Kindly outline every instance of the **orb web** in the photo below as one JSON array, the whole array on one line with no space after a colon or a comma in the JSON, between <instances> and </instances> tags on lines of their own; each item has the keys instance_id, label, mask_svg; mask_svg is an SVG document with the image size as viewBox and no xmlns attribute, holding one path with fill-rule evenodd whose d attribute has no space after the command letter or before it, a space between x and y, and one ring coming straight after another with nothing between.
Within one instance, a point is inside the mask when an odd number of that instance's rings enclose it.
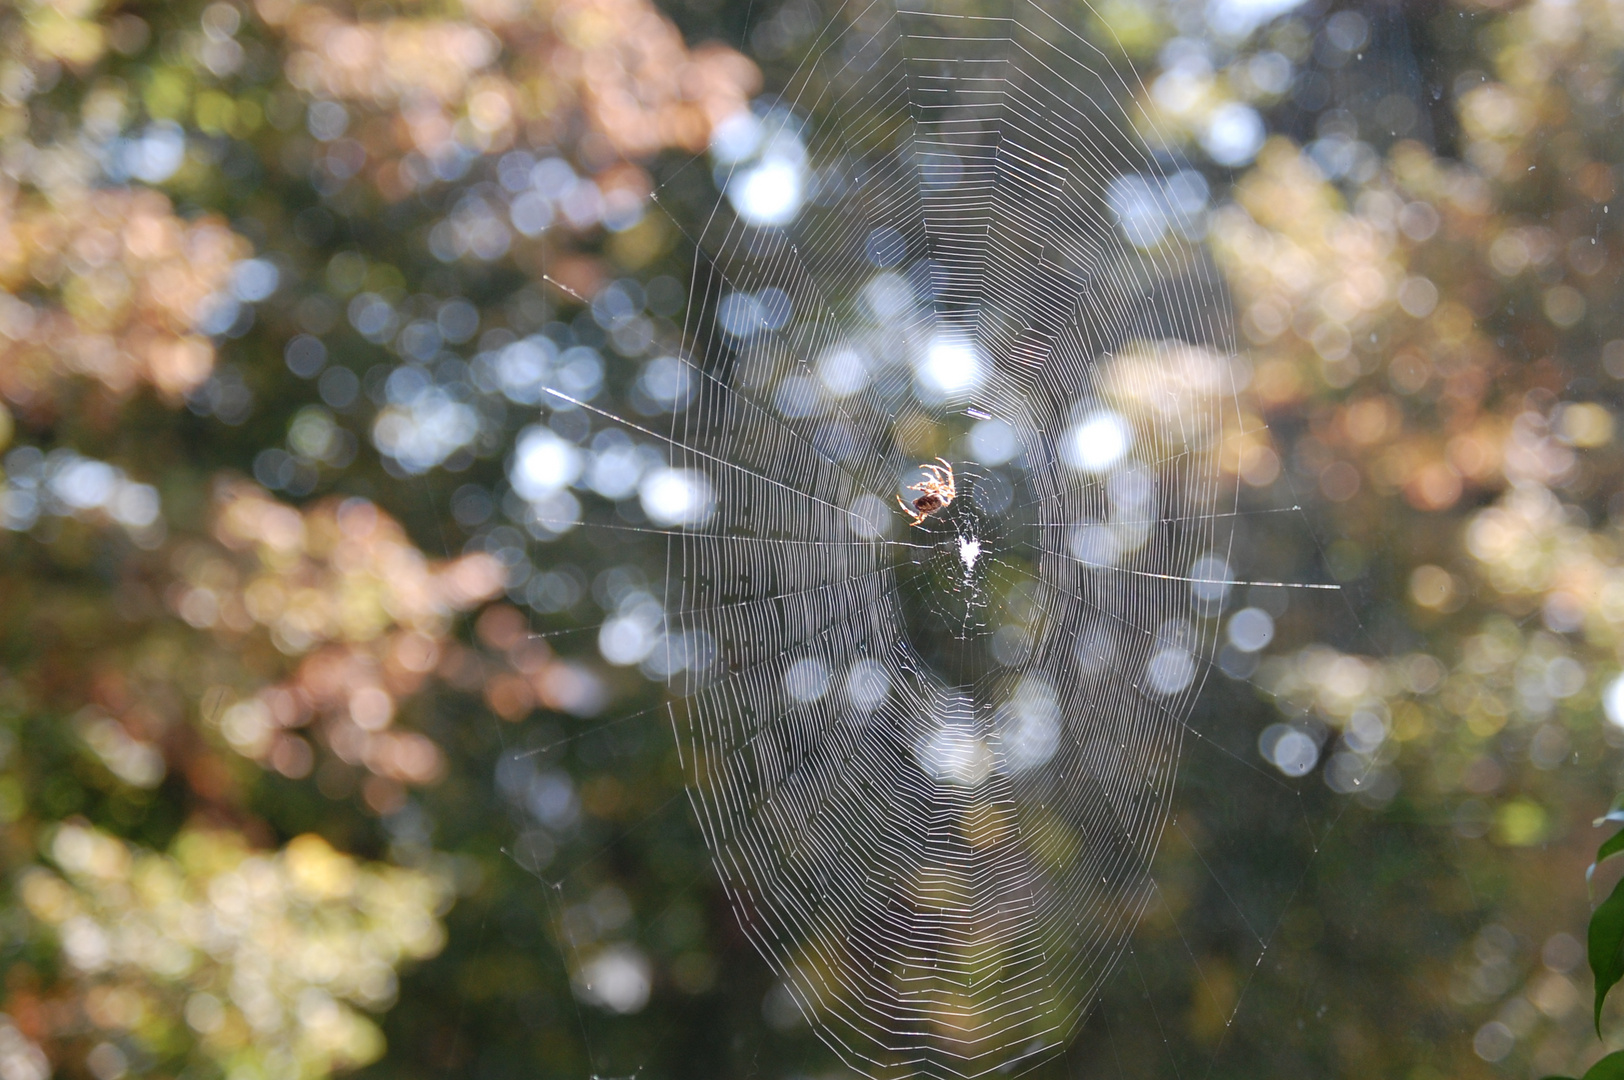
<instances>
[{"instance_id":1,"label":"orb web","mask_svg":"<svg viewBox=\"0 0 1624 1080\"><path fill-rule=\"evenodd\" d=\"M988 7L915 2L899 8L877 3L827 27L776 107L743 122L742 149L716 168L723 197L702 236L690 310L694 396L669 427L670 485L665 647L711 658L680 669L671 716L692 803L738 922L798 1009L846 1063L872 1077L972 1077L1032 1064L1062 1047L1111 970L1151 892L1149 867L1169 806L1185 723L1214 637L1201 605L1226 574L1217 524L1235 497L1217 462L1226 408L1233 410L1225 303L1196 244L1179 231L1174 160L1147 148L1155 129L1134 79L1057 10L1024 0ZM908 508L924 464L941 457L954 469L955 498L913 526Z\"/></svg>"}]
</instances>

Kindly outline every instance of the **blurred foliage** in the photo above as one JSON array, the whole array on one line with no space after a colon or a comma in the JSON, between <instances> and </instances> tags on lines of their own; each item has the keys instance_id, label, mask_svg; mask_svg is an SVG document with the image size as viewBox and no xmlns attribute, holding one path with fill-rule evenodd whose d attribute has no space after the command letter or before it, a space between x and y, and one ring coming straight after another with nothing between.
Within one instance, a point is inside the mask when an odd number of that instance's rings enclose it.
<instances>
[{"instance_id":1,"label":"blurred foliage","mask_svg":"<svg viewBox=\"0 0 1624 1080\"><path fill-rule=\"evenodd\" d=\"M186 831L177 837L168 856L136 850L88 827L69 824L56 829L48 850L61 875L37 867L22 875L17 893L32 916L57 932L67 964L85 980L81 1005L86 1019L99 1031L126 1033L122 1046L108 1041L91 1050L93 1072L128 1069L132 1053L141 1067L168 1072L182 1064L188 1042L193 1055L230 1073L310 1077L369 1063L383 1054L383 1036L353 1005L376 1010L391 1004L396 992L395 966L439 951L445 941L437 917L451 897L443 877L395 868L359 865L312 834L297 837L272 858L248 853L239 837L227 832ZM42 1006L24 993L13 999L13 1014L23 1017Z\"/></svg>"},{"instance_id":2,"label":"blurred foliage","mask_svg":"<svg viewBox=\"0 0 1624 1080\"><path fill-rule=\"evenodd\" d=\"M678 410L688 235L717 197L702 156L716 126L789 77L834 8L697 0L663 13L643 0L171 3L22 0L0 11L0 858L5 874L0 1076L317 1077L370 1065L378 1076L825 1074L829 1059L736 933L687 810L645 653L628 661L599 630L638 628L660 573L639 486L663 457L582 409L542 407L535 386L549 372L620 416ZM1196 747L1157 867L1157 898L1116 981L1060 1066L1082 1075L1373 1075L1420 1079L1578 1072L1624 1041L1624 1018L1605 1010L1595 1042L1582 988L1586 824L1616 786L1624 729L1624 517L1616 423L1624 361L1619 299L1624 7L1602 0L1298 6L1168 2L1078 4L1078 22L1132 62L1201 184L1181 222L1208 243L1234 297L1246 386L1224 456L1252 511L1292 511L1305 529L1243 515L1236 575L1342 582L1346 604L1249 592L1250 624L1234 623L1196 728L1270 780L1239 782ZM622 531L572 528L593 513Z\"/></svg>"},{"instance_id":3,"label":"blurred foliage","mask_svg":"<svg viewBox=\"0 0 1624 1080\"><path fill-rule=\"evenodd\" d=\"M522 981L485 987L480 970L514 963L476 931L496 916L543 929L545 901L524 869L497 853L510 837L492 777L498 720L602 711L609 687L595 664L555 654L498 595L527 596L503 544L463 543L493 512L487 487L524 416L472 388L467 365L437 353L476 337L495 349L555 318L542 276L596 293L615 265L650 266L671 246L669 232L643 215L652 182L640 161L664 150L702 150L716 121L743 108L760 80L753 63L721 44L689 49L674 24L643 2L355 8L269 1L261 4L6 4L0 90L3 293L0 297L0 550L0 716L6 724L0 798L8 895L0 1075L319 1077L373 1063L393 1044L399 1068L448 1068L480 1045L436 999L519 995L558 966L534 935ZM445 913L457 893L482 897L426 994L404 1008L406 1038L388 1045L378 1021L400 997L399 973L446 948ZM551 820L639 805L605 776L596 789L554 780ZM567 1042L548 1051L563 1063L582 1060ZM435 843L433 814L459 841ZM388 381L404 356L411 387ZM483 607L477 634L459 618Z\"/></svg>"}]
</instances>

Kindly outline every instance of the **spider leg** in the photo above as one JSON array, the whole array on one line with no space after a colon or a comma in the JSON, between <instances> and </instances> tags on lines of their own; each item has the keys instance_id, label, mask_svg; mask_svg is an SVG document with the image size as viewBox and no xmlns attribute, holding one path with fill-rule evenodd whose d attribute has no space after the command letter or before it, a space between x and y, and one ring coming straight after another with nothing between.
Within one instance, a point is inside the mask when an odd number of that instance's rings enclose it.
<instances>
[{"instance_id":1,"label":"spider leg","mask_svg":"<svg viewBox=\"0 0 1624 1080\"><path fill-rule=\"evenodd\" d=\"M939 456L936 460L942 464L928 463L923 464L919 467L928 473L929 479L925 482L933 493L944 496L944 502L950 502L956 495L956 486L954 474L951 464Z\"/></svg>"},{"instance_id":2,"label":"spider leg","mask_svg":"<svg viewBox=\"0 0 1624 1080\"><path fill-rule=\"evenodd\" d=\"M899 505L904 511L912 517L910 525L917 526L924 520L927 515L916 513L918 512L899 496L897 498Z\"/></svg>"}]
</instances>

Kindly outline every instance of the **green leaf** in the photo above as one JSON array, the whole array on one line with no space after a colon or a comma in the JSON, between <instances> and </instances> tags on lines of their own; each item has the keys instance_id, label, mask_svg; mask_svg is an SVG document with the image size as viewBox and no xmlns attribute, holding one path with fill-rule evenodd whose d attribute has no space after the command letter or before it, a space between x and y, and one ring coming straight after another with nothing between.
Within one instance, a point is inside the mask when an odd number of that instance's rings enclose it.
<instances>
[{"instance_id":1,"label":"green leaf","mask_svg":"<svg viewBox=\"0 0 1624 1080\"><path fill-rule=\"evenodd\" d=\"M1613 800L1608 809L1602 816L1594 820L1593 824L1598 827L1610 821L1613 822L1624 823L1624 792L1620 792Z\"/></svg>"},{"instance_id":2,"label":"green leaf","mask_svg":"<svg viewBox=\"0 0 1624 1080\"><path fill-rule=\"evenodd\" d=\"M1619 1051L1608 1055L1596 1062L1585 1074L1582 1080L1624 1080L1624 1051ZM1574 1078L1557 1076L1547 1076L1542 1080L1574 1080Z\"/></svg>"},{"instance_id":3,"label":"green leaf","mask_svg":"<svg viewBox=\"0 0 1624 1080\"><path fill-rule=\"evenodd\" d=\"M1624 850L1624 830L1620 830L1601 844L1598 850L1592 869L1611 856Z\"/></svg>"},{"instance_id":4,"label":"green leaf","mask_svg":"<svg viewBox=\"0 0 1624 1080\"><path fill-rule=\"evenodd\" d=\"M1607 1055L1595 1063L1585 1074L1583 1080L1624 1080L1624 1051L1619 1051Z\"/></svg>"},{"instance_id":5,"label":"green leaf","mask_svg":"<svg viewBox=\"0 0 1624 1080\"><path fill-rule=\"evenodd\" d=\"M1621 881L1591 916L1588 933L1588 956L1595 983L1595 1001L1594 1016L1598 1038L1600 1035L1600 1015L1607 992L1624 977L1624 881ZM1624 1077L1624 1071L1615 1075Z\"/></svg>"},{"instance_id":6,"label":"green leaf","mask_svg":"<svg viewBox=\"0 0 1624 1080\"><path fill-rule=\"evenodd\" d=\"M1611 857L1624 851L1624 830L1620 830L1603 842L1598 849L1595 861L1587 868L1585 877L1592 901L1594 900L1593 877L1595 872L1602 862ZM1600 819L1597 823L1605 823L1606 819Z\"/></svg>"}]
</instances>

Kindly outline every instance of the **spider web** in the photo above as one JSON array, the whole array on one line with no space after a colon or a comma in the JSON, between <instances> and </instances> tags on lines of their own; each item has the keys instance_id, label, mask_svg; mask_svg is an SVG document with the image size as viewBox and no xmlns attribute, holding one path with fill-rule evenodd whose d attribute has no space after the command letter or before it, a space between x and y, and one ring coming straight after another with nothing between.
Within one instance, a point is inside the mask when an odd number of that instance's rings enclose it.
<instances>
[{"instance_id":1,"label":"spider web","mask_svg":"<svg viewBox=\"0 0 1624 1080\"><path fill-rule=\"evenodd\" d=\"M1098 997L1156 889L1150 869L1167 820L1188 717L1209 668L1225 591L1238 489L1218 462L1223 436L1238 423L1227 300L1197 244L1174 228L1136 234L1134 197L1161 214L1180 168L1158 143L1141 87L1064 14L1031 0L988 6L880 2L827 25L763 126L794 149L805 205L784 225L751 224L724 198L701 232L685 333L692 397L661 431L549 389L553 403L582 409L664 446L678 497L667 531L662 640L672 693L668 713L695 815L739 925L805 1019L847 1065L871 1077L973 1077L1032 1066L1060 1051ZM912 527L905 505L938 455L953 468L953 500ZM738 166L716 174L724 192L745 178Z\"/></svg>"},{"instance_id":2,"label":"spider web","mask_svg":"<svg viewBox=\"0 0 1624 1080\"><path fill-rule=\"evenodd\" d=\"M784 97L820 192L789 227L758 229L721 210L700 241L707 257L693 291L716 308L742 293L777 304L760 329L707 325L692 358L706 377L672 433L674 463L703 477L715 506L701 527L672 541L666 601L675 640L715 649L710 675L672 710L695 810L742 929L783 981L784 991L846 1063L874 1077L975 1076L1038 1060L1062 1047L1113 966L1151 893L1149 866L1166 817L1184 726L1212 635L1209 621L1192 617L1191 568L1213 548L1224 486L1217 464L1229 332L1212 275L1192 246L1177 237L1150 254L1126 240L1107 201L1113 181L1168 172L1143 146L1134 88L1098 49L1043 6L1018 0L997 16L969 6L872 6L827 30ZM888 508L938 452L957 470L958 498L913 529ZM807 402L818 367L857 359L869 377L859 392ZM975 424L1001 424L1016 448L1003 468L975 461ZM1089 523L1114 523L1113 552L1095 555L1077 535ZM876 301L876 279L903 296Z\"/></svg>"}]
</instances>

